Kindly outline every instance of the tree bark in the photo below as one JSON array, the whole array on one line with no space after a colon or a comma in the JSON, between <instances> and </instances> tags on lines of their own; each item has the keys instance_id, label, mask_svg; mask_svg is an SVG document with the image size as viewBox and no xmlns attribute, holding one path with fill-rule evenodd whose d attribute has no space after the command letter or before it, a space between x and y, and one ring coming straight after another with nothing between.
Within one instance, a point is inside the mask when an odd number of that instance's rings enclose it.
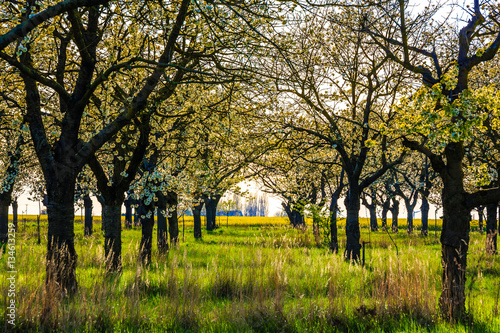
<instances>
[{"instance_id":1,"label":"tree bark","mask_svg":"<svg viewBox=\"0 0 500 333\"><path fill-rule=\"evenodd\" d=\"M381 219L382 228L386 228L387 226L387 216L388 212L390 209L390 199L386 199L382 204L382 208Z\"/></svg>"},{"instance_id":2,"label":"tree bark","mask_svg":"<svg viewBox=\"0 0 500 333\"><path fill-rule=\"evenodd\" d=\"M169 229L170 243L171 245L178 244L179 240L179 235L178 214L177 209L178 201L178 197L176 192L169 191L168 194L167 201L169 209L168 223Z\"/></svg>"},{"instance_id":3,"label":"tree bark","mask_svg":"<svg viewBox=\"0 0 500 333\"><path fill-rule=\"evenodd\" d=\"M128 198L124 201L125 209L125 227L126 229L130 229L132 226L132 204L133 200L129 197L126 197Z\"/></svg>"},{"instance_id":4,"label":"tree bark","mask_svg":"<svg viewBox=\"0 0 500 333\"><path fill-rule=\"evenodd\" d=\"M168 252L169 248L168 238L167 233L168 233L167 224L167 216L166 218L167 210L167 205L165 196L161 193L157 193L158 198L157 211L157 242L158 252L163 254Z\"/></svg>"},{"instance_id":5,"label":"tree bark","mask_svg":"<svg viewBox=\"0 0 500 333\"><path fill-rule=\"evenodd\" d=\"M13 184L11 184L7 191L0 193L0 243L6 243L8 240L8 230L9 216L8 211L9 213L9 207L12 202Z\"/></svg>"},{"instance_id":6,"label":"tree bark","mask_svg":"<svg viewBox=\"0 0 500 333\"><path fill-rule=\"evenodd\" d=\"M18 225L18 203L17 198L14 198L12 202L13 218L14 229L17 231Z\"/></svg>"},{"instance_id":7,"label":"tree bark","mask_svg":"<svg viewBox=\"0 0 500 333\"><path fill-rule=\"evenodd\" d=\"M147 265L151 263L152 249L152 239L154 223L154 208L151 204L147 206L142 202L139 207L139 211L142 228L142 233L140 247L140 259L143 265Z\"/></svg>"},{"instance_id":8,"label":"tree bark","mask_svg":"<svg viewBox=\"0 0 500 333\"><path fill-rule=\"evenodd\" d=\"M106 272L118 272L122 270L121 257L121 204L115 204L117 203L109 205L107 204L103 204L102 211L102 222L104 233L105 261L106 263Z\"/></svg>"},{"instance_id":9,"label":"tree bark","mask_svg":"<svg viewBox=\"0 0 500 333\"><path fill-rule=\"evenodd\" d=\"M443 287L440 299L440 305L442 313L450 319L459 320L465 315L465 289L467 257L467 253L469 244L470 218L470 210L465 206L464 193L461 182L456 185L454 181L444 182L442 197L443 201L443 228L441 233L442 253L443 274L442 279Z\"/></svg>"},{"instance_id":10,"label":"tree bark","mask_svg":"<svg viewBox=\"0 0 500 333\"><path fill-rule=\"evenodd\" d=\"M426 195L422 194L421 214L422 218L421 219L421 225L422 223L421 231L421 235L423 236L427 236L428 234L428 223L429 209L430 209L428 200Z\"/></svg>"},{"instance_id":11,"label":"tree bark","mask_svg":"<svg viewBox=\"0 0 500 333\"><path fill-rule=\"evenodd\" d=\"M370 218L370 230L373 231L378 231L378 225L376 209L376 205L375 204L371 204L369 208Z\"/></svg>"},{"instance_id":12,"label":"tree bark","mask_svg":"<svg viewBox=\"0 0 500 333\"><path fill-rule=\"evenodd\" d=\"M9 216L8 212L9 210L10 202L3 197L5 193L1 193L3 194L0 194L0 243L4 244L7 243L8 239L8 226Z\"/></svg>"},{"instance_id":13,"label":"tree bark","mask_svg":"<svg viewBox=\"0 0 500 333\"><path fill-rule=\"evenodd\" d=\"M407 192L401 189L400 182L393 185L396 189L395 194L399 196L403 199L405 206L407 214L407 233L412 234L414 229L413 218L413 214L414 208L417 202L418 196L418 191L412 187L410 194ZM399 202L398 204L398 210L399 208Z\"/></svg>"},{"instance_id":14,"label":"tree bark","mask_svg":"<svg viewBox=\"0 0 500 333\"><path fill-rule=\"evenodd\" d=\"M357 261L360 257L360 252L361 246L359 242L360 238L359 218L360 202L360 192L356 184L350 180L349 183L349 189L345 201L345 205L347 210L346 229L346 249L344 255L347 260L353 260Z\"/></svg>"},{"instance_id":15,"label":"tree bark","mask_svg":"<svg viewBox=\"0 0 500 333\"><path fill-rule=\"evenodd\" d=\"M485 207L481 206L477 208L478 216L478 226L480 234L482 234L484 231L484 208Z\"/></svg>"},{"instance_id":16,"label":"tree bark","mask_svg":"<svg viewBox=\"0 0 500 333\"><path fill-rule=\"evenodd\" d=\"M414 227L413 224L413 215L414 207L406 205L407 213L407 233L412 235Z\"/></svg>"},{"instance_id":17,"label":"tree bark","mask_svg":"<svg viewBox=\"0 0 500 333\"><path fill-rule=\"evenodd\" d=\"M87 236L91 236L93 232L93 227L92 206L92 201L89 195L88 194L83 197L84 204L85 219L84 226L84 235Z\"/></svg>"},{"instance_id":18,"label":"tree bark","mask_svg":"<svg viewBox=\"0 0 500 333\"><path fill-rule=\"evenodd\" d=\"M217 194L215 195L209 195L204 197L205 206L206 212L207 223L206 227L207 231L211 231L215 229L216 227L216 220L217 206L221 196Z\"/></svg>"},{"instance_id":19,"label":"tree bark","mask_svg":"<svg viewBox=\"0 0 500 333\"><path fill-rule=\"evenodd\" d=\"M294 207L292 209L292 205L288 202L286 203L282 203L282 207L284 208L287 215L289 219L290 223L293 228L304 228L305 226L305 220L303 214Z\"/></svg>"},{"instance_id":20,"label":"tree bark","mask_svg":"<svg viewBox=\"0 0 500 333\"><path fill-rule=\"evenodd\" d=\"M134 208L133 221L133 225L135 226L139 226L141 222L140 216L139 207L135 207L137 208ZM139 202L136 200L134 200L134 204L139 205Z\"/></svg>"},{"instance_id":21,"label":"tree bark","mask_svg":"<svg viewBox=\"0 0 500 333\"><path fill-rule=\"evenodd\" d=\"M9 159L8 165L5 171L6 176L0 185L2 192L0 192L0 243L6 243L8 240L8 226L9 220L8 209L11 204L13 204L13 222L15 230L17 230L17 198L12 201L12 196L14 189L14 185L17 179L19 172L19 165L21 157L21 147L23 143L22 135L20 135L15 146L13 151L8 153Z\"/></svg>"},{"instance_id":22,"label":"tree bark","mask_svg":"<svg viewBox=\"0 0 500 333\"><path fill-rule=\"evenodd\" d=\"M370 231L378 231L378 227L377 214L376 210L377 208L376 193L374 190L370 190L370 194L365 194L361 196L361 198L363 205L367 208L368 208L370 216ZM366 196L370 197L371 201L370 204L367 200Z\"/></svg>"},{"instance_id":23,"label":"tree bark","mask_svg":"<svg viewBox=\"0 0 500 333\"><path fill-rule=\"evenodd\" d=\"M498 235L497 226L497 214L498 204L487 204L486 207L486 252L489 254L497 254L497 233Z\"/></svg>"},{"instance_id":24,"label":"tree bark","mask_svg":"<svg viewBox=\"0 0 500 333\"><path fill-rule=\"evenodd\" d=\"M398 231L398 225L399 207L399 202L395 197L392 199L393 203L391 210L392 214L392 231L393 233L397 233Z\"/></svg>"},{"instance_id":25,"label":"tree bark","mask_svg":"<svg viewBox=\"0 0 500 333\"><path fill-rule=\"evenodd\" d=\"M337 221L338 201L338 197L334 195L331 200L330 207L330 247L330 251L333 253L338 253L338 236Z\"/></svg>"},{"instance_id":26,"label":"tree bark","mask_svg":"<svg viewBox=\"0 0 500 333\"><path fill-rule=\"evenodd\" d=\"M66 173L61 171L55 180L48 176L47 183L47 195L48 201L47 205L48 219L48 236L46 266L46 283L55 285L63 292L75 293L78 286L76 278L76 274L77 256L74 243L74 196L76 180L76 174L70 172Z\"/></svg>"},{"instance_id":27,"label":"tree bark","mask_svg":"<svg viewBox=\"0 0 500 333\"><path fill-rule=\"evenodd\" d=\"M200 204L193 206L192 210L193 214L194 226L194 238L197 239L201 239L202 237L202 230L201 215L201 211L203 207L204 203L205 202L201 202Z\"/></svg>"}]
</instances>

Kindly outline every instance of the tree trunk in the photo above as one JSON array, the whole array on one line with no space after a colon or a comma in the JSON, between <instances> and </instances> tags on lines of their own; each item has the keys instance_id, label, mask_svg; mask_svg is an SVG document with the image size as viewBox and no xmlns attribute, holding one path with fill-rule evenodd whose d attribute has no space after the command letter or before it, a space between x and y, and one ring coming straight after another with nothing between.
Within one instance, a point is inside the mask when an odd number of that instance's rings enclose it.
<instances>
[{"instance_id":1,"label":"tree trunk","mask_svg":"<svg viewBox=\"0 0 500 333\"><path fill-rule=\"evenodd\" d=\"M221 197L220 195L209 195L204 198L206 213L207 223L206 227L207 231L211 231L215 229L216 227L216 220L217 206L219 201Z\"/></svg>"},{"instance_id":2,"label":"tree trunk","mask_svg":"<svg viewBox=\"0 0 500 333\"><path fill-rule=\"evenodd\" d=\"M93 227L92 206L92 201L89 195L88 194L83 197L84 204L85 219L84 226L84 235L87 236L91 236L93 232Z\"/></svg>"},{"instance_id":3,"label":"tree trunk","mask_svg":"<svg viewBox=\"0 0 500 333\"><path fill-rule=\"evenodd\" d=\"M169 214L168 221L170 241L170 245L178 244L179 240L178 211L177 213L178 198L177 193L173 192L168 192L168 198Z\"/></svg>"},{"instance_id":4,"label":"tree trunk","mask_svg":"<svg viewBox=\"0 0 500 333\"><path fill-rule=\"evenodd\" d=\"M414 227L413 222L413 215L414 207L410 205L406 205L407 213L407 233L412 235Z\"/></svg>"},{"instance_id":5,"label":"tree trunk","mask_svg":"<svg viewBox=\"0 0 500 333\"><path fill-rule=\"evenodd\" d=\"M0 193L0 243L7 243L8 239L8 233L9 213L8 215L10 205L12 200L12 186L10 190Z\"/></svg>"},{"instance_id":6,"label":"tree trunk","mask_svg":"<svg viewBox=\"0 0 500 333\"><path fill-rule=\"evenodd\" d=\"M154 207L150 205L148 207L143 203L141 203L138 210L142 227L142 234L140 246L140 259L143 265L147 265L151 262L152 250L152 239L154 223Z\"/></svg>"},{"instance_id":7,"label":"tree trunk","mask_svg":"<svg viewBox=\"0 0 500 333\"><path fill-rule=\"evenodd\" d=\"M302 212L294 210L293 209L293 213L294 227L301 228L305 228L305 218Z\"/></svg>"},{"instance_id":8,"label":"tree trunk","mask_svg":"<svg viewBox=\"0 0 500 333\"><path fill-rule=\"evenodd\" d=\"M202 201L200 204L193 206L192 210L193 214L194 226L194 238L199 240L202 236L202 230L201 215L201 211L203 207L204 203Z\"/></svg>"},{"instance_id":9,"label":"tree trunk","mask_svg":"<svg viewBox=\"0 0 500 333\"><path fill-rule=\"evenodd\" d=\"M7 201L3 199L2 195L0 195L0 243L4 244L7 243L8 239L8 229L9 213L8 215L10 203Z\"/></svg>"},{"instance_id":10,"label":"tree trunk","mask_svg":"<svg viewBox=\"0 0 500 333\"><path fill-rule=\"evenodd\" d=\"M345 258L349 260L353 260L357 261L360 257L360 252L361 246L359 242L360 238L359 216L360 204L360 192L350 179L349 184L349 190L346 197L345 201L345 205L347 210L346 229L346 249L344 254Z\"/></svg>"},{"instance_id":11,"label":"tree trunk","mask_svg":"<svg viewBox=\"0 0 500 333\"><path fill-rule=\"evenodd\" d=\"M12 202L13 218L13 222L14 228L17 232L18 224L18 202L16 197L15 200L14 198Z\"/></svg>"},{"instance_id":12,"label":"tree trunk","mask_svg":"<svg viewBox=\"0 0 500 333\"><path fill-rule=\"evenodd\" d=\"M498 204L490 204L486 206L486 252L489 254L495 254L497 251L497 214Z\"/></svg>"},{"instance_id":13,"label":"tree trunk","mask_svg":"<svg viewBox=\"0 0 500 333\"><path fill-rule=\"evenodd\" d=\"M130 197L126 197L128 198L124 201L125 209L125 221L124 226L125 224L125 229L130 229L132 226L132 200Z\"/></svg>"},{"instance_id":14,"label":"tree trunk","mask_svg":"<svg viewBox=\"0 0 500 333\"><path fill-rule=\"evenodd\" d=\"M141 222L140 215L140 210L138 205L135 209L134 207L133 221L133 225L135 226L139 226ZM134 204L139 205L139 202L136 200L134 200Z\"/></svg>"},{"instance_id":15,"label":"tree trunk","mask_svg":"<svg viewBox=\"0 0 500 333\"><path fill-rule=\"evenodd\" d=\"M442 313L450 320L461 320L465 314L465 291L467 256L469 242L470 220L470 210L465 206L464 193L461 184L456 185L452 184L447 185L443 180L444 184L442 197L443 207L443 228L441 233L442 255L443 274L442 279L442 293L440 299L440 305Z\"/></svg>"},{"instance_id":16,"label":"tree trunk","mask_svg":"<svg viewBox=\"0 0 500 333\"><path fill-rule=\"evenodd\" d=\"M478 216L478 226L480 234L482 234L484 231L484 208L485 207L481 206L477 208Z\"/></svg>"},{"instance_id":17,"label":"tree trunk","mask_svg":"<svg viewBox=\"0 0 500 333\"><path fill-rule=\"evenodd\" d=\"M399 201L395 198L393 198L393 205L391 210L392 214L392 231L393 233L397 233L398 231L398 224L399 206Z\"/></svg>"},{"instance_id":18,"label":"tree trunk","mask_svg":"<svg viewBox=\"0 0 500 333\"><path fill-rule=\"evenodd\" d=\"M293 228L304 228L305 226L305 220L303 214L299 211L294 208L296 207L292 207L290 203L282 203L282 205L289 219L290 223Z\"/></svg>"},{"instance_id":19,"label":"tree trunk","mask_svg":"<svg viewBox=\"0 0 500 333\"><path fill-rule=\"evenodd\" d=\"M330 251L333 253L338 253L338 240L337 219L338 201L338 197L334 196L333 196L331 201L330 208Z\"/></svg>"},{"instance_id":20,"label":"tree trunk","mask_svg":"<svg viewBox=\"0 0 500 333\"><path fill-rule=\"evenodd\" d=\"M421 230L421 235L423 236L427 236L428 234L428 224L429 208L429 203L427 197L427 195L423 194L422 196L421 215L422 216L421 221L422 225Z\"/></svg>"},{"instance_id":21,"label":"tree trunk","mask_svg":"<svg viewBox=\"0 0 500 333\"><path fill-rule=\"evenodd\" d=\"M46 180L47 190L48 236L46 266L46 283L55 285L63 292L74 293L77 289L76 270L77 260L77 256L74 244L74 195L76 179L76 175L71 174L67 175L60 175L54 179L50 178Z\"/></svg>"},{"instance_id":22,"label":"tree trunk","mask_svg":"<svg viewBox=\"0 0 500 333\"><path fill-rule=\"evenodd\" d=\"M387 200L382 203L382 209L381 218L382 228L386 228L387 226L387 216L388 212L390 209L390 199Z\"/></svg>"},{"instance_id":23,"label":"tree trunk","mask_svg":"<svg viewBox=\"0 0 500 333\"><path fill-rule=\"evenodd\" d=\"M121 204L115 204L110 205L104 204L102 208L102 224L104 232L106 272L120 272L122 267L121 260Z\"/></svg>"},{"instance_id":24,"label":"tree trunk","mask_svg":"<svg viewBox=\"0 0 500 333\"><path fill-rule=\"evenodd\" d=\"M167 226L167 205L165 196L161 193L157 193L158 197L157 214L157 245L159 253L167 253L169 249L168 237L167 235L168 231Z\"/></svg>"},{"instance_id":25,"label":"tree trunk","mask_svg":"<svg viewBox=\"0 0 500 333\"><path fill-rule=\"evenodd\" d=\"M373 231L378 231L378 224L376 210L376 206L377 205L373 204L369 207L370 219L370 230Z\"/></svg>"}]
</instances>

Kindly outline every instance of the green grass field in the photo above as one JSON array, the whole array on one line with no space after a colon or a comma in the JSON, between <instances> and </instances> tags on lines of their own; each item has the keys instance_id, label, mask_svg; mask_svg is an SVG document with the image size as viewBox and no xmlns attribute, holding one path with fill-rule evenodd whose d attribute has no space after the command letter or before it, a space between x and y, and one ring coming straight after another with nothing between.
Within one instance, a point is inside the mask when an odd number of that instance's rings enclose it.
<instances>
[{"instance_id":1,"label":"green grass field","mask_svg":"<svg viewBox=\"0 0 500 333\"><path fill-rule=\"evenodd\" d=\"M123 273L116 276L105 276L104 271L103 238L98 218L94 218L94 236L83 237L83 226L78 215L75 225L76 241L79 258L77 271L79 290L75 296L62 297L44 288L46 237L46 220L42 219L41 244L37 244L36 220L28 216L26 222L20 221L16 236L17 246L17 331L22 332L148 332L183 331L202 332L484 332L500 332L499 298L500 290L500 257L484 255L485 236L473 231L470 246L466 288L468 309L472 319L467 323L451 326L440 319L437 309L441 283L440 244L434 236L434 220L430 220L430 236L406 235L404 220L400 220L400 233L390 235L383 231L369 232L367 219L361 219L361 241L368 241L365 267L344 261L341 254L331 255L325 247L318 248L310 227L303 231L289 228L286 218L230 217L228 224L225 216L220 218L220 227L210 234L204 231L202 240L193 240L192 219L186 217L184 235L180 218L181 242L166 255L158 255L154 249L152 264L145 268L137 263L141 228L123 229ZM0 284L0 307L5 310L7 301L7 280L2 278ZM339 222L340 249L345 245L344 224ZM2 271L7 271L6 256L2 254Z\"/></svg>"}]
</instances>

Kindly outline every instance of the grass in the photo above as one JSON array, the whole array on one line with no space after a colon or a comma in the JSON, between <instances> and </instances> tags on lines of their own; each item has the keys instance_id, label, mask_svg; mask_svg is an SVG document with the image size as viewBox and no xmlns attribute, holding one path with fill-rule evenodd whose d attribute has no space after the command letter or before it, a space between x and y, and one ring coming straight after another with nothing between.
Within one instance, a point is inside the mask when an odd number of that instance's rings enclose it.
<instances>
[{"instance_id":1,"label":"grass","mask_svg":"<svg viewBox=\"0 0 500 333\"><path fill-rule=\"evenodd\" d=\"M192 221L186 220L185 239L166 255L159 255L154 250L152 264L147 268L137 264L141 229L123 230L123 273L117 276L105 276L104 270L103 238L99 223L95 223L93 237L83 237L83 227L78 218L75 227L77 251L79 255L77 274L80 290L72 297L60 297L44 287L46 236L46 222L42 221L42 244L37 244L36 223L31 220L21 225L17 234L17 332L163 332L167 331L216 332L491 332L500 332L500 316L498 312L500 284L500 257L484 255L484 235L472 233L467 276L467 306L474 319L469 323L452 327L438 318L437 307L441 280L440 243L432 236L406 235L403 224L398 234L389 235L383 231L369 232L367 219L361 219L361 240L368 241L365 266L345 262L340 254L332 255L326 249L317 247L310 227L303 231L288 228L284 218L256 218L230 217L226 228L226 217L221 218L221 227L210 233L204 232L202 240L195 241L192 236ZM7 280L0 281L0 307L5 310L7 302ZM341 221L339 233L341 248L345 243L344 226ZM5 255L1 255L2 272L7 270Z\"/></svg>"}]
</instances>

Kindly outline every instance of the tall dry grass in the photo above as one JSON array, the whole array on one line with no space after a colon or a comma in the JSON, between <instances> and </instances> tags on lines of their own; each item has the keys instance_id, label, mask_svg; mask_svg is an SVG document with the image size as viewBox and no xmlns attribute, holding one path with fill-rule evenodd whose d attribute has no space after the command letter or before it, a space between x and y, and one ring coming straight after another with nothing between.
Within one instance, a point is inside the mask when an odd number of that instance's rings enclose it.
<instances>
[{"instance_id":1,"label":"tall dry grass","mask_svg":"<svg viewBox=\"0 0 500 333\"><path fill-rule=\"evenodd\" d=\"M368 259L365 266L344 261L342 255L332 255L325 249L317 249L312 234L302 231L268 227L253 236L244 235L245 243L240 243L240 235L226 236L222 234L207 236L200 242L189 242L172 248L168 255L154 255L151 265L144 267L138 263L139 243L137 236L124 238L123 251L123 272L118 275L106 275L104 252L100 235L79 239L78 246L79 259L77 271L79 290L74 296L62 296L50 285L44 285L45 265L45 246L36 244L31 238L20 241L17 262L19 266L17 325L17 332L86 332L225 331L288 332L311 331L369 331L371 327L378 327L382 331L405 331L413 327L417 329L438 329L441 324L436 311L440 285L440 259L434 243L427 245L416 236L409 241L405 239L397 254L391 243L368 249ZM492 261L489 266L480 265L475 274L471 306L486 308L492 313L483 322L491 319L491 328L499 323L498 312L495 318L494 290L491 297L480 305L477 288L486 293L487 288L481 284L485 281L485 267L493 271L498 268L498 261ZM0 294L6 295L6 283L1 281ZM2 297L0 306L5 307L6 298ZM470 245L475 252L480 243Z\"/></svg>"}]
</instances>

